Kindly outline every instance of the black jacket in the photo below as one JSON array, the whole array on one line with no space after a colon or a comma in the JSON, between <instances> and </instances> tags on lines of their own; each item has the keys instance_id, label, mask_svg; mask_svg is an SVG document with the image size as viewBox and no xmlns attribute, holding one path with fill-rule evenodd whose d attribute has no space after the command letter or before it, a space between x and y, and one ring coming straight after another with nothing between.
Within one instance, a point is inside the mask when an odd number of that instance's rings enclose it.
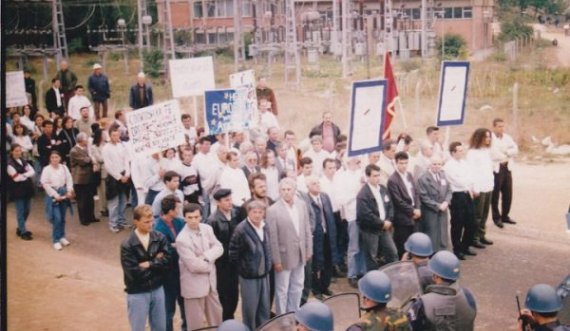
<instances>
[{"instance_id":1,"label":"black jacket","mask_svg":"<svg viewBox=\"0 0 570 331\"><path fill-rule=\"evenodd\" d=\"M153 105L153 92L151 87L147 84L143 85L144 91L144 102L141 102L139 95L139 86L137 83L130 87L129 104L132 109L136 109L143 108L148 106Z\"/></svg>"},{"instance_id":2,"label":"black jacket","mask_svg":"<svg viewBox=\"0 0 570 331\"><path fill-rule=\"evenodd\" d=\"M151 230L148 248L146 251L133 230L121 245L121 263L124 275L125 291L130 294L142 293L151 291L156 289L163 285L163 278L165 273L171 267L170 260L172 255L167 238L163 234ZM146 261L150 262L150 267L146 269L139 267L139 264ZM161 258L156 256L160 253L164 254Z\"/></svg>"},{"instance_id":3,"label":"black jacket","mask_svg":"<svg viewBox=\"0 0 570 331\"><path fill-rule=\"evenodd\" d=\"M215 235L222 245L224 250L223 255L217 259L215 263L218 271L231 268L229 261L229 247L231 238L237 226L243 219L239 219L237 208L233 208L231 214L231 218L229 222L219 209L208 218L207 222L213 229Z\"/></svg>"},{"instance_id":4,"label":"black jacket","mask_svg":"<svg viewBox=\"0 0 570 331\"><path fill-rule=\"evenodd\" d=\"M420 209L420 199L415 181L410 173L405 174L412 185L413 201L409 195L405 184L398 172L396 170L388 179L387 187L394 206L394 226L411 226L415 225L415 221L413 219L413 209Z\"/></svg>"},{"instance_id":5,"label":"black jacket","mask_svg":"<svg viewBox=\"0 0 570 331\"><path fill-rule=\"evenodd\" d=\"M309 134L309 138L311 138L316 135L320 135L322 138L323 131L323 127L324 123L322 121L322 123L312 128ZM341 131L339 127L336 124L332 123L332 125L334 140L335 146L338 141L340 134L341 136Z\"/></svg>"},{"instance_id":6,"label":"black jacket","mask_svg":"<svg viewBox=\"0 0 570 331\"><path fill-rule=\"evenodd\" d=\"M65 112L64 106L65 102L63 96L61 98L61 105L59 108L57 105L57 99L55 89L51 88L46 92L45 97L45 105L49 113L55 112L58 116L63 116ZM60 88L59 92L62 93L62 91Z\"/></svg>"},{"instance_id":7,"label":"black jacket","mask_svg":"<svg viewBox=\"0 0 570 331\"><path fill-rule=\"evenodd\" d=\"M39 161L42 168L49 164L49 157L52 150L58 150L57 146L52 144L52 140L56 141L57 139L54 133L51 137L49 137L43 133L37 140L37 145L39 156Z\"/></svg>"},{"instance_id":8,"label":"black jacket","mask_svg":"<svg viewBox=\"0 0 570 331\"><path fill-rule=\"evenodd\" d=\"M251 279L262 278L268 275L272 267L271 247L268 228L265 225L263 229L264 235L264 240L262 243L250 222L246 220L238 224L231 239L229 249L229 258L231 263L236 267L240 276L247 279Z\"/></svg>"},{"instance_id":9,"label":"black jacket","mask_svg":"<svg viewBox=\"0 0 570 331\"><path fill-rule=\"evenodd\" d=\"M385 218L384 220L380 219L378 205L368 184L365 184L361 189L357 196L357 217L356 221L361 231L369 233L377 234L381 232L385 220L388 220L393 221L394 214L392 202L390 198L387 190L384 186L380 185L380 195L383 200L385 212Z\"/></svg>"}]
</instances>

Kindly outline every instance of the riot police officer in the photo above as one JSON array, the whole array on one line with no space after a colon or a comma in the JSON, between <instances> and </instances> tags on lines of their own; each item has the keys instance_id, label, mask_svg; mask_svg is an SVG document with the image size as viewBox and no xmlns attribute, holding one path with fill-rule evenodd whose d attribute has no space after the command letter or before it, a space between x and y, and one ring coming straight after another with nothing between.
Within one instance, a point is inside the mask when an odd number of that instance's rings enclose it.
<instances>
[{"instance_id":1,"label":"riot police officer","mask_svg":"<svg viewBox=\"0 0 570 331\"><path fill-rule=\"evenodd\" d=\"M217 329L217 331L250 331L248 327L246 325L239 321L232 319L231 319L224 321Z\"/></svg>"},{"instance_id":2,"label":"riot police officer","mask_svg":"<svg viewBox=\"0 0 570 331\"><path fill-rule=\"evenodd\" d=\"M434 284L427 287L426 293L414 302L408 312L408 316L412 325L413 330L447 330L470 331L474 329L474 322L476 314L476 305L474 297L470 291L459 286L457 282L460 272L460 264L458 258L450 252L446 251L440 251L433 256L428 263L428 268L432 271Z\"/></svg>"},{"instance_id":3,"label":"riot police officer","mask_svg":"<svg viewBox=\"0 0 570 331\"><path fill-rule=\"evenodd\" d=\"M530 288L526 297L525 306L527 309L522 310L518 325L518 330L525 331L570 331L570 326L565 326L560 323L557 316L562 307L562 301L560 297L552 286L545 284L537 284Z\"/></svg>"},{"instance_id":4,"label":"riot police officer","mask_svg":"<svg viewBox=\"0 0 570 331\"><path fill-rule=\"evenodd\" d=\"M433 284L432 273L428 267L429 258L433 253L433 248L431 240L429 236L420 232L416 232L409 237L404 244L405 252L402 258L402 261L410 260L414 262L420 278L420 283L423 291L425 292L427 286Z\"/></svg>"},{"instance_id":5,"label":"riot police officer","mask_svg":"<svg viewBox=\"0 0 570 331\"><path fill-rule=\"evenodd\" d=\"M410 325L406 315L397 310L385 307L391 298L392 289L390 279L383 271L374 270L367 273L358 283L359 290L362 296L362 309L364 313L358 322L350 326L346 331L374 331L395 330L399 331L410 330Z\"/></svg>"},{"instance_id":6,"label":"riot police officer","mask_svg":"<svg viewBox=\"0 0 570 331\"><path fill-rule=\"evenodd\" d=\"M318 301L313 301L305 304L296 311L295 318L298 324L296 330L299 331L334 331L334 324L332 312L328 306Z\"/></svg>"}]
</instances>

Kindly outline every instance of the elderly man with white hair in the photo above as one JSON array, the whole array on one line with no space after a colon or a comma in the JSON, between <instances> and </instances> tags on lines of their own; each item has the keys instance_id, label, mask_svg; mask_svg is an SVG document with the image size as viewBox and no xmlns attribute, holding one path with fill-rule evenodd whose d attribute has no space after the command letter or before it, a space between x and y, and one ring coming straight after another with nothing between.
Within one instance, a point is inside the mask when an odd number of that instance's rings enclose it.
<instances>
[{"instance_id":1,"label":"elderly man with white hair","mask_svg":"<svg viewBox=\"0 0 570 331\"><path fill-rule=\"evenodd\" d=\"M433 154L433 145L429 141L425 140L421 142L419 153L416 154L414 167L413 168L413 174L414 178L419 178L423 173L429 169L431 163L430 160Z\"/></svg>"},{"instance_id":2,"label":"elderly man with white hair","mask_svg":"<svg viewBox=\"0 0 570 331\"><path fill-rule=\"evenodd\" d=\"M266 220L269 230L271 245L273 268L275 272L275 308L278 315L299 309L305 277L309 277L312 275L305 275L305 264L313 255L313 242L308 209L304 202L296 196L296 182L289 178L283 178L279 184L280 199L268 208Z\"/></svg>"},{"instance_id":3,"label":"elderly man with white hair","mask_svg":"<svg viewBox=\"0 0 570 331\"><path fill-rule=\"evenodd\" d=\"M86 133L80 132L76 138L76 145L70 150L70 160L72 179L73 179L74 191L76 195L80 224L87 226L91 223L100 221L95 218L94 211L94 201L95 189L92 183L93 181L94 170L97 164L89 153L88 146L89 137Z\"/></svg>"},{"instance_id":4,"label":"elderly man with white hair","mask_svg":"<svg viewBox=\"0 0 570 331\"><path fill-rule=\"evenodd\" d=\"M141 71L137 76L137 83L131 86L129 100L129 105L133 110L138 109L153 105L153 94L152 87L146 83L146 75Z\"/></svg>"}]
</instances>

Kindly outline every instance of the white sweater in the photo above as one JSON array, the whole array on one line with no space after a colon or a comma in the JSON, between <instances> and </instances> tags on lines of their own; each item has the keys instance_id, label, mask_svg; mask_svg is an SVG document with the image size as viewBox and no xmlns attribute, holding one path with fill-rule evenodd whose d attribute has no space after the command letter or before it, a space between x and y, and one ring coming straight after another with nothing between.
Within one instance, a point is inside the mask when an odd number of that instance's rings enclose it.
<instances>
[{"instance_id":1,"label":"white sweater","mask_svg":"<svg viewBox=\"0 0 570 331\"><path fill-rule=\"evenodd\" d=\"M67 192L73 192L73 183L71 174L69 170L66 165L61 164L56 168L51 165L45 166L42 172L40 181L46 193L51 197L55 198L60 196L55 189L66 186Z\"/></svg>"},{"instance_id":2,"label":"white sweater","mask_svg":"<svg viewBox=\"0 0 570 331\"><path fill-rule=\"evenodd\" d=\"M236 169L226 166L223 170L220 176L219 181L219 187L221 188L230 189L232 192L232 199L234 205L241 206L245 202L251 198L251 194L249 189L249 185L244 173L241 169L237 168Z\"/></svg>"},{"instance_id":3,"label":"white sweater","mask_svg":"<svg viewBox=\"0 0 570 331\"><path fill-rule=\"evenodd\" d=\"M467 152L466 159L472 170L473 186L473 190L478 193L481 192L491 192L494 186L493 165L491 157L491 153L489 148L482 148L480 149L471 149Z\"/></svg>"}]
</instances>

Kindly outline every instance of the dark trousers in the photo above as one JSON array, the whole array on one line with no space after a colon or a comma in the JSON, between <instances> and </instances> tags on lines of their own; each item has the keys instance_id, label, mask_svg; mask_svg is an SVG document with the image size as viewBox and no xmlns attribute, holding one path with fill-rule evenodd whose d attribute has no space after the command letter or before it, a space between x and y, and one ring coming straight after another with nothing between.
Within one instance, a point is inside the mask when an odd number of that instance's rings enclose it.
<instances>
[{"instance_id":1,"label":"dark trousers","mask_svg":"<svg viewBox=\"0 0 570 331\"><path fill-rule=\"evenodd\" d=\"M76 196L79 218L80 224L88 224L95 220L94 211L94 201L93 197L95 192L92 184L74 184L74 189Z\"/></svg>"},{"instance_id":2,"label":"dark trousers","mask_svg":"<svg viewBox=\"0 0 570 331\"><path fill-rule=\"evenodd\" d=\"M328 234L324 234L323 247L324 260L324 264L317 270L313 263L312 274L312 290L315 295L320 294L328 290L331 282L333 267L331 251L330 246L330 241Z\"/></svg>"},{"instance_id":3,"label":"dark trousers","mask_svg":"<svg viewBox=\"0 0 570 331\"><path fill-rule=\"evenodd\" d=\"M466 192L453 192L450 207L450 212L451 216L450 220L451 228L451 237L454 253L459 253L463 252L469 248L473 241L476 228L474 216L474 208L471 196Z\"/></svg>"},{"instance_id":4,"label":"dark trousers","mask_svg":"<svg viewBox=\"0 0 570 331\"><path fill-rule=\"evenodd\" d=\"M303 305L307 302L311 292L312 288L312 259L305 263L305 268L304 272L305 274L304 285L302 293L301 301L300 305L302 306Z\"/></svg>"},{"instance_id":5,"label":"dark trousers","mask_svg":"<svg viewBox=\"0 0 570 331\"><path fill-rule=\"evenodd\" d=\"M273 315L273 311L271 309L271 305L273 304L275 295L275 272L273 267L269 273L269 300L270 298L269 305L269 310Z\"/></svg>"},{"instance_id":6,"label":"dark trousers","mask_svg":"<svg viewBox=\"0 0 570 331\"><path fill-rule=\"evenodd\" d=\"M93 101L94 106L94 110L97 121L98 120L103 117L107 117L108 109L108 101L106 98L105 101ZM102 107L102 115L101 117L100 110Z\"/></svg>"},{"instance_id":7,"label":"dark trousers","mask_svg":"<svg viewBox=\"0 0 570 331\"><path fill-rule=\"evenodd\" d=\"M222 306L222 316L223 320L234 319L234 314L237 307L239 296L239 280L237 272L231 268L231 266L228 262L225 267L217 268L217 288L220 302Z\"/></svg>"},{"instance_id":8,"label":"dark trousers","mask_svg":"<svg viewBox=\"0 0 570 331\"><path fill-rule=\"evenodd\" d=\"M377 259L378 249L378 241L379 239L378 234L367 232L361 230L359 238L360 246L360 250L363 254L364 260L366 267L366 271L377 270L379 265Z\"/></svg>"},{"instance_id":9,"label":"dark trousers","mask_svg":"<svg viewBox=\"0 0 570 331\"><path fill-rule=\"evenodd\" d=\"M348 246L348 225L347 221L342 219L340 212L334 212L337 237L336 239L338 255L341 260L341 264L344 264L346 258Z\"/></svg>"},{"instance_id":10,"label":"dark trousers","mask_svg":"<svg viewBox=\"0 0 570 331\"><path fill-rule=\"evenodd\" d=\"M416 232L416 225L408 225L406 226L394 226L394 234L393 236L397 251L398 255L398 258L401 259L401 258L406 251L405 252L404 244L410 235Z\"/></svg>"},{"instance_id":11,"label":"dark trousers","mask_svg":"<svg viewBox=\"0 0 570 331\"><path fill-rule=\"evenodd\" d=\"M177 272L169 271L173 273L172 275L169 274L163 285L164 289L165 298L166 318L166 331L173 331L173 318L175 314L176 308L176 303L178 303L179 309L180 314L182 319L181 331L187 331L184 304L184 300L180 293L180 288L179 273Z\"/></svg>"},{"instance_id":12,"label":"dark trousers","mask_svg":"<svg viewBox=\"0 0 570 331\"><path fill-rule=\"evenodd\" d=\"M509 213L511 208L512 198L512 175L508 168L507 164L500 164L499 172L494 174L494 188L492 194L491 202L492 210L492 217L494 222L509 220ZM501 196L501 212L499 212L499 199Z\"/></svg>"}]
</instances>

